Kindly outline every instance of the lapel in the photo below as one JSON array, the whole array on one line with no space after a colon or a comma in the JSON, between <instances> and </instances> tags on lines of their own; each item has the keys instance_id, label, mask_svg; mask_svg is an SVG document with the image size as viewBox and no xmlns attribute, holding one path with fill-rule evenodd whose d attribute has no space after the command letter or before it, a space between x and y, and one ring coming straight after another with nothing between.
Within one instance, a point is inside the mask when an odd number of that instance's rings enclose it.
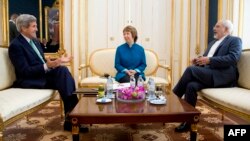
<instances>
[{"instance_id":1,"label":"lapel","mask_svg":"<svg viewBox=\"0 0 250 141\"><path fill-rule=\"evenodd\" d=\"M227 40L232 36L228 35L220 44L217 48L214 54L214 55L217 54L217 53L219 50L223 45L224 44L228 41Z\"/></svg>"},{"instance_id":2,"label":"lapel","mask_svg":"<svg viewBox=\"0 0 250 141\"><path fill-rule=\"evenodd\" d=\"M33 40L34 43L42 56L44 58L43 52L40 44L39 41L35 40Z\"/></svg>"},{"instance_id":3,"label":"lapel","mask_svg":"<svg viewBox=\"0 0 250 141\"><path fill-rule=\"evenodd\" d=\"M216 41L217 40L214 40L210 42L208 46L208 47L203 55L203 56L207 56L209 51L210 51L211 48Z\"/></svg>"},{"instance_id":4,"label":"lapel","mask_svg":"<svg viewBox=\"0 0 250 141\"><path fill-rule=\"evenodd\" d=\"M19 39L22 45L23 43L23 46L22 47L26 50L32 54L33 54L34 57L42 62L38 55L37 54L32 47L22 35L20 33L19 38ZM40 53L41 53L40 45L39 47L36 42L36 41L33 40L34 43L37 47ZM42 54L41 54L42 56L44 55Z\"/></svg>"}]
</instances>

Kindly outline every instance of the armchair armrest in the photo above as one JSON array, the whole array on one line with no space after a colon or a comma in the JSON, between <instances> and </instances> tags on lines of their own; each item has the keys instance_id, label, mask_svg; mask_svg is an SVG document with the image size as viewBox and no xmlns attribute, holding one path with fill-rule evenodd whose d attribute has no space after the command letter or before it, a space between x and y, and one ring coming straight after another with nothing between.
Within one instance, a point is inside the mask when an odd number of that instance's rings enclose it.
<instances>
[{"instance_id":1,"label":"armchair armrest","mask_svg":"<svg viewBox=\"0 0 250 141\"><path fill-rule=\"evenodd\" d=\"M159 67L162 68L166 69L170 71L171 69L169 65L163 65L159 64Z\"/></svg>"},{"instance_id":2,"label":"armchair armrest","mask_svg":"<svg viewBox=\"0 0 250 141\"><path fill-rule=\"evenodd\" d=\"M83 64L81 64L78 69L79 70L81 70L87 67L89 67L89 65Z\"/></svg>"},{"instance_id":3,"label":"armchair armrest","mask_svg":"<svg viewBox=\"0 0 250 141\"><path fill-rule=\"evenodd\" d=\"M169 86L168 86L170 90L171 86L171 80L172 82L171 77L171 67L168 65L163 65L159 64L159 66L158 64L159 68L161 68L165 69L165 73L168 81L169 82Z\"/></svg>"},{"instance_id":4,"label":"armchair armrest","mask_svg":"<svg viewBox=\"0 0 250 141\"><path fill-rule=\"evenodd\" d=\"M79 73L78 80L78 84L81 82L83 73L83 69L84 69L88 70L86 69L90 66L89 65L83 64L81 64L78 69L78 75Z\"/></svg>"}]
</instances>

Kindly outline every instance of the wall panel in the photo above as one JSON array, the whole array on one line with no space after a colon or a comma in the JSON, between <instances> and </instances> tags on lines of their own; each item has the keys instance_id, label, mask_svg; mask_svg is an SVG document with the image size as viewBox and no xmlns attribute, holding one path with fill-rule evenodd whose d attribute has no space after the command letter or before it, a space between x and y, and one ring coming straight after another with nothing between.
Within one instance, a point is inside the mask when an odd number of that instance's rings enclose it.
<instances>
[{"instance_id":1,"label":"wall panel","mask_svg":"<svg viewBox=\"0 0 250 141\"><path fill-rule=\"evenodd\" d=\"M105 48L116 47L124 42L122 32L124 27L129 24L134 26L137 28L139 37L138 43L143 45L145 48L153 50L157 53L161 63L170 65L173 71L172 75L174 84L177 83L182 73L189 64L189 60L203 52L203 51L206 46L204 37L206 32L205 30L207 25L205 21L201 22L200 20L204 20L205 11L207 5L206 0L198 1L200 0L144 0L105 0L101 1L95 0L75 0L71 8L68 8L68 12L72 8L74 14L72 18L72 31L73 37L71 45L73 48L73 55L76 55L80 62L74 62L74 68L76 74L78 65L86 62L91 52L99 48ZM164 77L165 73L161 72L156 75ZM201 50L197 54L197 46ZM77 11L79 16L74 16ZM65 34L65 38L69 37L69 35ZM77 77L78 73L74 76Z\"/></svg>"}]
</instances>

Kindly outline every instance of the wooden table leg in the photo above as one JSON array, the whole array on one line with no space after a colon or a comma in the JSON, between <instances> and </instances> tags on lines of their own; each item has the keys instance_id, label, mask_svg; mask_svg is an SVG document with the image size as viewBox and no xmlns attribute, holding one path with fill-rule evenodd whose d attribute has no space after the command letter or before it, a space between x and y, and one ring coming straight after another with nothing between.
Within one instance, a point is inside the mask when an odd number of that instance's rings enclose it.
<instances>
[{"instance_id":1,"label":"wooden table leg","mask_svg":"<svg viewBox=\"0 0 250 141\"><path fill-rule=\"evenodd\" d=\"M196 141L197 139L197 124L192 124L191 126L190 137L190 141Z\"/></svg>"},{"instance_id":2,"label":"wooden table leg","mask_svg":"<svg viewBox=\"0 0 250 141\"><path fill-rule=\"evenodd\" d=\"M193 119L194 121L191 125L190 137L190 141L196 141L197 139L197 133L198 129L197 124L199 121L199 116L198 115L193 117L195 118Z\"/></svg>"},{"instance_id":3,"label":"wooden table leg","mask_svg":"<svg viewBox=\"0 0 250 141\"><path fill-rule=\"evenodd\" d=\"M72 140L75 141L79 141L80 139L79 134L79 130L78 119L77 118L73 118L71 119L72 127Z\"/></svg>"}]
</instances>

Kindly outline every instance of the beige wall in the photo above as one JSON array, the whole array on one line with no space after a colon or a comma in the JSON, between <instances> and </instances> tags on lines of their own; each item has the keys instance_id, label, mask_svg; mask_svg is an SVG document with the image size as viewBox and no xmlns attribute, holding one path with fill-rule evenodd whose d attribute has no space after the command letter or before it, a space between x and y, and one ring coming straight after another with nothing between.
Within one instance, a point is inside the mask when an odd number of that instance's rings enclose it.
<instances>
[{"instance_id":1,"label":"beige wall","mask_svg":"<svg viewBox=\"0 0 250 141\"><path fill-rule=\"evenodd\" d=\"M68 3L65 7L65 11L68 15L65 14L65 27L70 28L70 30L65 28L65 46L69 52L71 52L75 57L73 69L75 78L78 77L77 69L80 63L86 63L90 53L96 49L101 48L117 47L119 44L123 43L122 30L128 19L132 19L132 24L138 29L139 35L139 39L138 43L143 45L146 48L154 50L158 55L161 63L171 65L174 71L172 75L173 79L173 83L176 83L189 62L189 59L201 54L206 46L205 33L206 33L205 28L207 19L205 7L206 9L207 0L156 0L158 1L150 0L139 0L135 2L132 0L107 0L101 2L97 0L76 0L74 1L64 1ZM117 12L124 14L124 19L117 19ZM161 72L156 75L164 77L164 74ZM66 42L71 39L71 44ZM125 6L124 10L118 10ZM137 20L138 18L142 20L142 22ZM75 13L79 13L77 17ZM110 28L115 25L117 27ZM69 48L73 46L73 50ZM119 9L115 6L120 6ZM130 8L132 10L126 10ZM111 8L114 11L110 11ZM111 19L116 18L117 20Z\"/></svg>"},{"instance_id":2,"label":"beige wall","mask_svg":"<svg viewBox=\"0 0 250 141\"><path fill-rule=\"evenodd\" d=\"M219 0L219 4L220 6L218 9L219 12L218 19L228 19L232 21L234 25L234 28L233 35L241 37L243 42L243 48L250 48L250 39L249 41L250 29L249 25L250 23L250 16L249 11L250 13L249 5L250 7L250 1L248 0Z\"/></svg>"}]
</instances>

